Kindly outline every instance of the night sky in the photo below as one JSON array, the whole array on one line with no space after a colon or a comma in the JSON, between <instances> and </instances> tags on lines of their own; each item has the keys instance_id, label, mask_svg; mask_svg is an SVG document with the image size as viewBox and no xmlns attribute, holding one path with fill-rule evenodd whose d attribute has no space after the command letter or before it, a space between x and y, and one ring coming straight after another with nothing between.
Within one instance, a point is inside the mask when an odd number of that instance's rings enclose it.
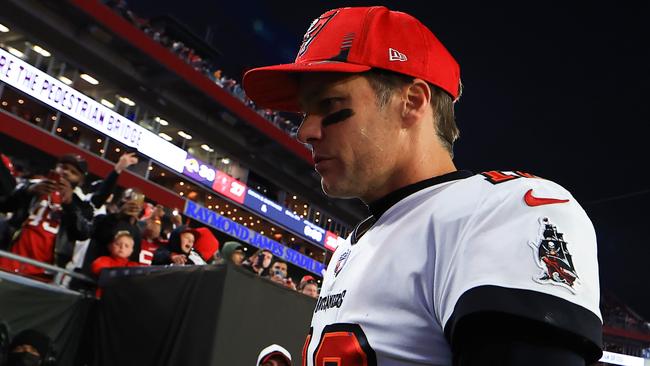
<instances>
[{"instance_id":1,"label":"night sky","mask_svg":"<svg viewBox=\"0 0 650 366\"><path fill-rule=\"evenodd\" d=\"M650 8L647 2L627 8L618 2L579 5L568 2L522 2L518 5L473 4L469 2L411 1L389 2L327 1L313 2L264 1L214 2L210 5L198 0L171 1L129 0L129 5L140 16L172 15L202 37L211 32L211 45L224 53L219 63L226 74L240 80L243 71L252 67L292 61L303 34L312 20L330 8L359 5L382 5L414 15L433 31L459 62L465 92L456 107L461 137L455 147L456 167L477 172L496 169L525 171L557 182L573 193L594 222L598 236L602 285L650 320L650 242L646 233L650 224L650 195L648 123L650 119Z\"/></svg>"}]
</instances>

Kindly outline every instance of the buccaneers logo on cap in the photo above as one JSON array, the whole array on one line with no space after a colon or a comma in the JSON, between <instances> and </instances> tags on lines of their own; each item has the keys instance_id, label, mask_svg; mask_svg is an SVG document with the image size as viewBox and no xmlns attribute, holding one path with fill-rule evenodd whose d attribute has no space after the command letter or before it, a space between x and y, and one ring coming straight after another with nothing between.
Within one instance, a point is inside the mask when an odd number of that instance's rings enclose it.
<instances>
[{"instance_id":1,"label":"buccaneers logo on cap","mask_svg":"<svg viewBox=\"0 0 650 366\"><path fill-rule=\"evenodd\" d=\"M338 11L333 11L327 12L322 15L318 18L313 21L304 35L302 43L296 58L303 56L306 52L309 46L316 37L325 26L338 12Z\"/></svg>"},{"instance_id":2,"label":"buccaneers logo on cap","mask_svg":"<svg viewBox=\"0 0 650 366\"><path fill-rule=\"evenodd\" d=\"M557 233L557 227L550 222L549 218L544 217L540 219L540 234L537 242L530 242L529 244L534 250L536 264L542 269L541 273L533 278L536 282L544 284L550 284L559 285L568 289L575 294L575 284L579 283L579 278L576 272L572 261L572 257L567 248L567 242L564 240L563 233Z\"/></svg>"}]
</instances>

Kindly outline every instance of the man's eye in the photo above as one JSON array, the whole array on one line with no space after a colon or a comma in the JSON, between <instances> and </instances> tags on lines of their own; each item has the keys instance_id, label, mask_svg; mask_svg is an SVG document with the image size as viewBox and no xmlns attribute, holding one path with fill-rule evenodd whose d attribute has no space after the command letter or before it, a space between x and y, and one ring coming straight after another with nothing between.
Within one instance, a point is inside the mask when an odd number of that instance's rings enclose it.
<instances>
[{"instance_id":1,"label":"man's eye","mask_svg":"<svg viewBox=\"0 0 650 366\"><path fill-rule=\"evenodd\" d=\"M327 112L331 111L332 109L336 107L339 102L344 98L333 97L329 97L331 98L325 98L320 101L320 107L322 111Z\"/></svg>"}]
</instances>

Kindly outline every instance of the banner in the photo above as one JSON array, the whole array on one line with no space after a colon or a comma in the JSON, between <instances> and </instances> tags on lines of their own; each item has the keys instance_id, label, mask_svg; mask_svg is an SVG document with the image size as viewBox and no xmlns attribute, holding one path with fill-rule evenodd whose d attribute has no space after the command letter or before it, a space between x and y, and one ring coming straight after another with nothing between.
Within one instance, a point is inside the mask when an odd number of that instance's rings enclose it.
<instances>
[{"instance_id":1,"label":"banner","mask_svg":"<svg viewBox=\"0 0 650 366\"><path fill-rule=\"evenodd\" d=\"M145 155L182 174L187 152L176 146L164 140L155 134L80 92L72 88L55 78L23 61L0 48L0 80L8 84L97 131L135 149Z\"/></svg>"},{"instance_id":2,"label":"banner","mask_svg":"<svg viewBox=\"0 0 650 366\"><path fill-rule=\"evenodd\" d=\"M237 223L206 208L190 200L186 200L184 215L185 215L204 224L238 239L260 249L266 249L272 252L275 256L315 274L322 277L325 267L323 264L297 251L287 247L282 244L262 235L255 231Z\"/></svg>"}]
</instances>

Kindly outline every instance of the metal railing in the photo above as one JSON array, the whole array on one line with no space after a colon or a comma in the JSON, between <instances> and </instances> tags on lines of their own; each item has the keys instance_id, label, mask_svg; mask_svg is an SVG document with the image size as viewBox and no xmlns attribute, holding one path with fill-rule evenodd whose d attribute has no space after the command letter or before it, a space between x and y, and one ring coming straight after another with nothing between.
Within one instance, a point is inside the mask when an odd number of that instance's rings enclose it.
<instances>
[{"instance_id":1,"label":"metal railing","mask_svg":"<svg viewBox=\"0 0 650 366\"><path fill-rule=\"evenodd\" d=\"M55 279L60 278L65 275L95 285L98 283L95 280L83 274L71 271L67 269L59 267L30 258L24 257L4 250L0 250L0 257L3 257L14 260L29 264L35 266L57 273ZM55 280L54 282L59 282Z\"/></svg>"}]
</instances>

